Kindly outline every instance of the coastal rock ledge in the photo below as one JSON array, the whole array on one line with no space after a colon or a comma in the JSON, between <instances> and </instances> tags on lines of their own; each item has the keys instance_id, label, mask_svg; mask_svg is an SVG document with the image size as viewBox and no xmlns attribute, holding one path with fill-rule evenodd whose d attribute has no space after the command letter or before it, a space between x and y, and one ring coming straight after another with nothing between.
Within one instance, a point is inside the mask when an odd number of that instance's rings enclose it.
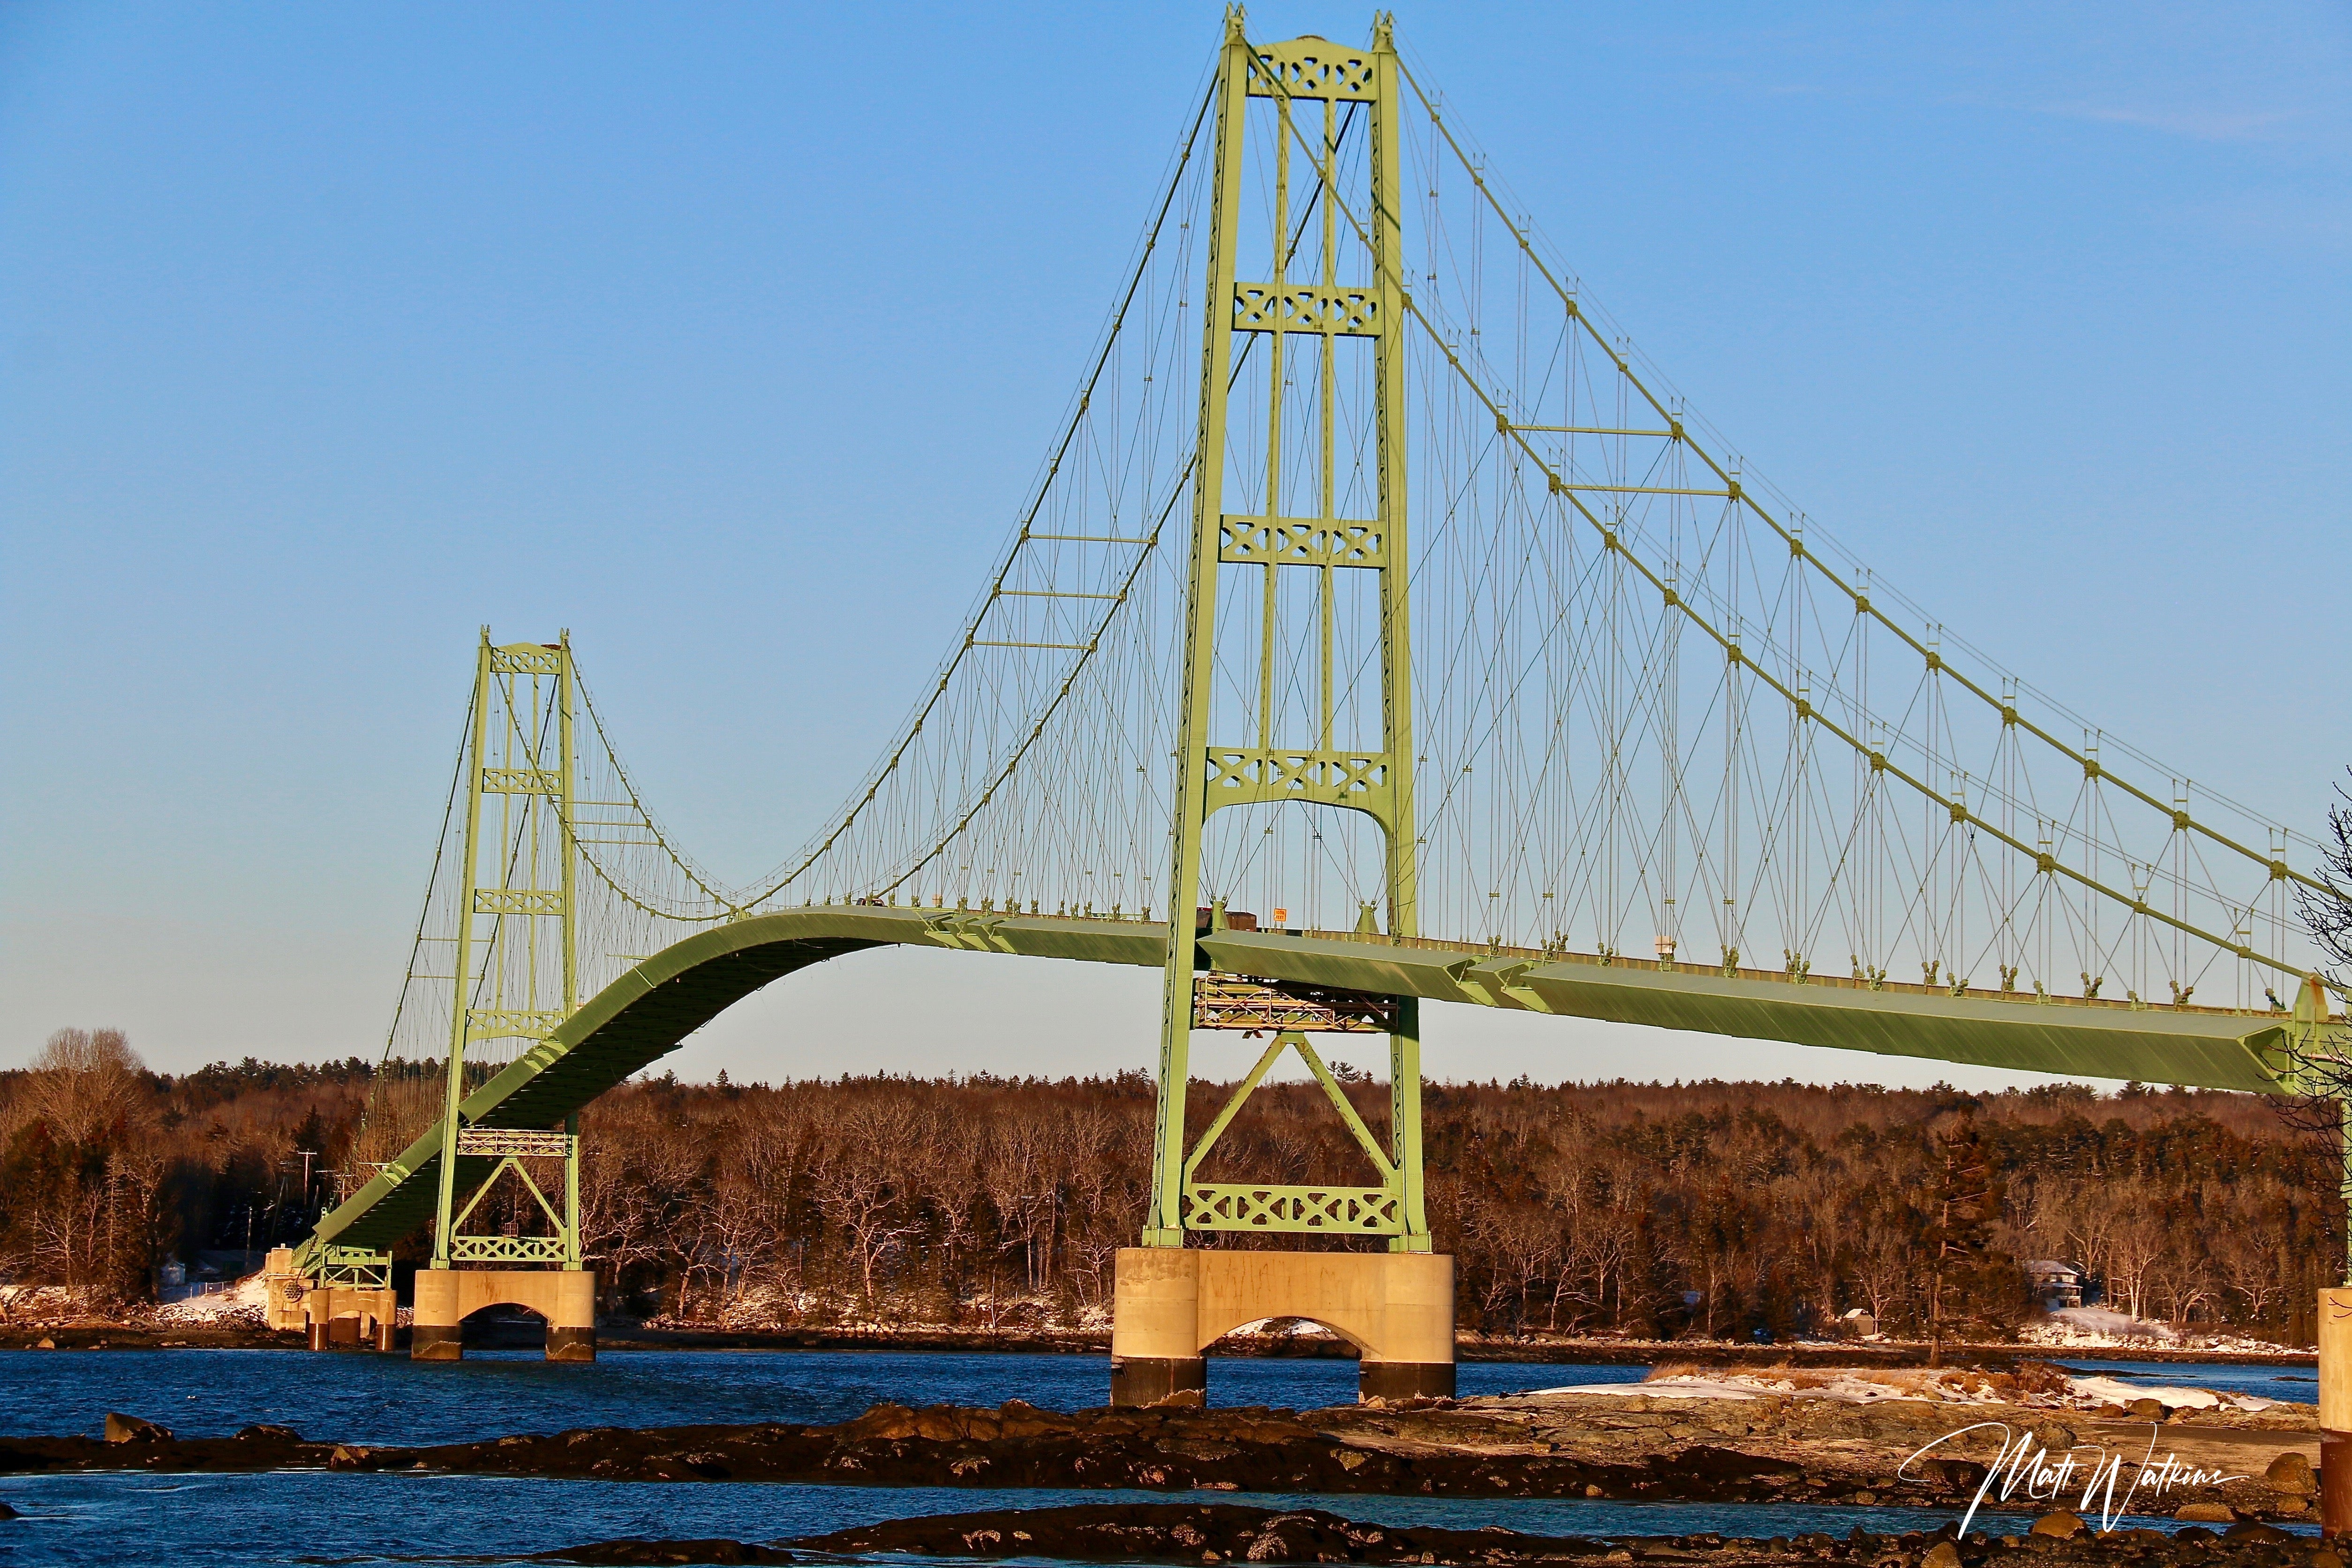
<instances>
[{"instance_id":1,"label":"coastal rock ledge","mask_svg":"<svg viewBox=\"0 0 2352 1568\"><path fill-rule=\"evenodd\" d=\"M2172 1535L2154 1531L2037 1530L2024 1537L1957 1539L1956 1526L1937 1533L1827 1535L1748 1540L1713 1534L1596 1539L1527 1535L1498 1528L1467 1531L1364 1523L1318 1510L1276 1510L1230 1504L1167 1503L1082 1506L941 1515L898 1521L785 1542L615 1540L541 1554L531 1561L607 1568L648 1564L805 1563L809 1556L887 1554L965 1560L1025 1559L1201 1564L1305 1563L1505 1568L1573 1563L1736 1565L1848 1563L1876 1568L1969 1568L2025 1559L2053 1567L2229 1563L2252 1568L2345 1568L2340 1556L2317 1542L2261 1524L2242 1524L2222 1533L2193 1526Z\"/></svg>"}]
</instances>

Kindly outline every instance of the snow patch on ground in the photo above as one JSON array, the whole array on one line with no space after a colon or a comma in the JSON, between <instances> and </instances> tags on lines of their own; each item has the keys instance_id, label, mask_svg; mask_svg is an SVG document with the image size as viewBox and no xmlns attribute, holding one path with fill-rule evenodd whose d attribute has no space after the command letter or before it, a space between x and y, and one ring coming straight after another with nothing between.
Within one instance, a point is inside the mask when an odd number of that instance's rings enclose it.
<instances>
[{"instance_id":1,"label":"snow patch on ground","mask_svg":"<svg viewBox=\"0 0 2352 1568\"><path fill-rule=\"evenodd\" d=\"M1233 1334L1270 1337L1337 1337L1333 1331L1322 1324L1308 1320L1288 1317L1268 1317L1240 1325L1228 1331Z\"/></svg>"},{"instance_id":2,"label":"snow patch on ground","mask_svg":"<svg viewBox=\"0 0 2352 1568\"><path fill-rule=\"evenodd\" d=\"M2019 1338L2024 1343L2049 1348L2129 1350L2154 1346L2240 1353L2278 1352L2298 1349L2231 1333L2180 1333L2166 1323L2137 1318L2105 1307L2064 1308L2021 1329Z\"/></svg>"},{"instance_id":3,"label":"snow patch on ground","mask_svg":"<svg viewBox=\"0 0 2352 1568\"><path fill-rule=\"evenodd\" d=\"M2136 1399L2153 1399L2170 1407L2248 1411L2265 1410L2279 1401L2181 1385L2149 1386L2108 1376L2066 1376L2048 1368L2003 1374L1968 1369L1791 1369L1748 1373L1661 1368L1640 1383L1569 1385L1536 1391L1537 1394L1643 1395L1678 1399L1752 1399L1773 1396L1865 1404L1898 1399L1957 1405L2017 1405L2089 1410L2110 1405L2127 1406Z\"/></svg>"},{"instance_id":4,"label":"snow patch on ground","mask_svg":"<svg viewBox=\"0 0 2352 1568\"><path fill-rule=\"evenodd\" d=\"M232 1318L249 1316L258 1319L267 1304L267 1286L265 1275L257 1272L231 1284L223 1290L189 1298L157 1308L154 1316L160 1321L192 1322L217 1322Z\"/></svg>"},{"instance_id":5,"label":"snow patch on ground","mask_svg":"<svg viewBox=\"0 0 2352 1568\"><path fill-rule=\"evenodd\" d=\"M9 1284L0 1286L0 1321L20 1319L42 1320L70 1315L76 1310L77 1303L61 1288Z\"/></svg>"},{"instance_id":6,"label":"snow patch on ground","mask_svg":"<svg viewBox=\"0 0 2352 1568\"><path fill-rule=\"evenodd\" d=\"M2011 1378L1990 1379L1970 1372L1915 1369L1833 1369L1762 1373L1696 1373L1661 1368L1641 1383L1574 1385L1539 1391L1548 1394L1599 1394L1621 1396L1645 1395L1673 1398L1754 1398L1774 1396L1824 1399L1858 1405L1895 1399L1970 1404L2015 1403L2021 1397Z\"/></svg>"},{"instance_id":7,"label":"snow patch on ground","mask_svg":"<svg viewBox=\"0 0 2352 1568\"><path fill-rule=\"evenodd\" d=\"M2254 1395L2226 1394L2182 1385L2147 1385L2105 1376L2074 1376L2069 1380L2075 1396L2091 1405L2111 1403L2127 1406L2136 1399L2154 1399L2166 1405L2177 1407L2263 1410L2280 1402Z\"/></svg>"},{"instance_id":8,"label":"snow patch on ground","mask_svg":"<svg viewBox=\"0 0 2352 1568\"><path fill-rule=\"evenodd\" d=\"M1752 1399L1778 1390L1758 1386L1755 1379L1707 1379L1692 1376L1631 1384L1603 1384L1570 1385L1530 1391L1531 1395L1569 1394L1648 1395L1671 1398L1702 1398Z\"/></svg>"}]
</instances>

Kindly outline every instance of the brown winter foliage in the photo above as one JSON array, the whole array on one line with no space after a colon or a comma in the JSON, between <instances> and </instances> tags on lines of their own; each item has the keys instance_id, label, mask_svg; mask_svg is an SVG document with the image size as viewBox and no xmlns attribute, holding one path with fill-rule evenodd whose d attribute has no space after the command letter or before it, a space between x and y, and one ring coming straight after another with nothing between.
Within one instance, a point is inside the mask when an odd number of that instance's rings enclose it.
<instances>
[{"instance_id":1,"label":"brown winter foliage","mask_svg":"<svg viewBox=\"0 0 2352 1568\"><path fill-rule=\"evenodd\" d=\"M316 1217L324 1173L341 1160L369 1092L371 1070L359 1059L317 1066L222 1063L177 1078L148 1072L119 1030L63 1029L53 1035L29 1068L0 1073L0 1285L63 1286L84 1309L102 1313L152 1298L158 1268L173 1257L193 1260L196 1248L249 1248L257 1260L271 1244L300 1236ZM314 1173L306 1197L305 1165Z\"/></svg>"},{"instance_id":2,"label":"brown winter foliage","mask_svg":"<svg viewBox=\"0 0 2352 1568\"><path fill-rule=\"evenodd\" d=\"M2333 1149L2246 1095L2133 1089L2109 1098L2073 1086L1990 1095L1795 1084L1536 1084L1432 1085L1425 1097L1429 1208L1439 1247L1456 1256L1464 1326L1486 1331L1732 1336L1821 1331L1857 1306L1899 1334L1998 1335L2032 1310L2016 1259L2052 1258L2086 1267L2116 1309L2183 1326L2306 1337L2298 1311L2340 1254ZM1129 1074L1088 1080L850 1079L773 1086L639 1080L604 1097L584 1117L583 1223L613 1309L731 1327L925 1323L979 1329L1087 1323L1108 1306L1114 1253L1141 1228L1150 1158L1151 1083ZM358 1060L316 1068L221 1064L177 1079L146 1072L118 1034L61 1031L32 1069L0 1075L0 1281L67 1284L100 1305L141 1300L163 1258L297 1239L370 1149L362 1121L375 1074ZM1265 1088L1221 1142L1204 1177L1294 1182L1371 1180L1345 1131L1312 1085ZM1386 1119L1385 1088L1358 1080L1350 1091L1376 1131ZM1194 1086L1196 1124L1223 1100L1219 1085ZM390 1100L420 1086L377 1084Z\"/></svg>"}]
</instances>

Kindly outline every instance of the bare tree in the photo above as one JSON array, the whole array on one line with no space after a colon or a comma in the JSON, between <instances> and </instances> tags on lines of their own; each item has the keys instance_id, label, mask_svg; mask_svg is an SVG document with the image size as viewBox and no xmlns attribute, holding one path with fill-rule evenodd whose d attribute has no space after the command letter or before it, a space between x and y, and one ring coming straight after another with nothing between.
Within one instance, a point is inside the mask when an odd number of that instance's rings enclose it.
<instances>
[{"instance_id":1,"label":"bare tree","mask_svg":"<svg viewBox=\"0 0 2352 1568\"><path fill-rule=\"evenodd\" d=\"M2258 1223L2252 1226L2228 1226L2213 1237L2214 1264L2224 1289L2242 1301L2242 1320L2252 1323L2266 1322L2291 1288L2285 1262L2289 1249L2275 1226Z\"/></svg>"},{"instance_id":2,"label":"bare tree","mask_svg":"<svg viewBox=\"0 0 2352 1568\"><path fill-rule=\"evenodd\" d=\"M877 1304L877 1277L919 1227L900 1181L901 1163L919 1133L918 1117L905 1101L863 1102L850 1109L812 1164L813 1199L821 1213L847 1235L865 1306L870 1314Z\"/></svg>"},{"instance_id":3,"label":"bare tree","mask_svg":"<svg viewBox=\"0 0 2352 1568\"><path fill-rule=\"evenodd\" d=\"M149 1118L149 1102L141 1080L145 1068L121 1030L62 1028L53 1033L35 1059L28 1086L27 1108L62 1142L89 1146L117 1131L126 1140L142 1130Z\"/></svg>"},{"instance_id":4,"label":"bare tree","mask_svg":"<svg viewBox=\"0 0 2352 1568\"><path fill-rule=\"evenodd\" d=\"M1019 1249L1023 1268L1023 1292L1031 1296L1041 1294L1051 1268L1051 1251L1059 1206L1058 1162L1048 1148L1055 1131L1039 1120L996 1119L990 1126L981 1163L980 1181L996 1216L998 1231L1007 1249Z\"/></svg>"},{"instance_id":5,"label":"bare tree","mask_svg":"<svg viewBox=\"0 0 2352 1568\"><path fill-rule=\"evenodd\" d=\"M1486 1262L1479 1292L1483 1316L1490 1321L1502 1317L1513 1330L1524 1327L1528 1300L1538 1280L1548 1277L1559 1258L1562 1238L1559 1215L1544 1206L1528 1202L1481 1205L1471 1226Z\"/></svg>"},{"instance_id":6,"label":"bare tree","mask_svg":"<svg viewBox=\"0 0 2352 1568\"><path fill-rule=\"evenodd\" d=\"M2152 1274L2166 1252L2167 1230L2160 1215L2154 1212L2144 1186L2139 1193L2111 1192L2109 1198L2117 1205L2118 1216L2108 1232L2107 1280L2111 1303L2119 1297L2126 1314L2136 1319L2146 1318Z\"/></svg>"},{"instance_id":7,"label":"bare tree","mask_svg":"<svg viewBox=\"0 0 2352 1568\"><path fill-rule=\"evenodd\" d=\"M1883 1203L1865 1206L1858 1230L1860 1239L1852 1253L1851 1277L1882 1331L1891 1327L1899 1310L1908 1301L1914 1283L1920 1274L1917 1217L1907 1209Z\"/></svg>"}]
</instances>

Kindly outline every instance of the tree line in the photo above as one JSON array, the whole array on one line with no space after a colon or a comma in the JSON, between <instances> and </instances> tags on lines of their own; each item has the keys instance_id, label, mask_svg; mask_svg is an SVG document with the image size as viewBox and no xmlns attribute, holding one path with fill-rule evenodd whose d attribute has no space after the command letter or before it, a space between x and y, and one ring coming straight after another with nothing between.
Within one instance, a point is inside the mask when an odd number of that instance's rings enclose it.
<instances>
[{"instance_id":1,"label":"tree line","mask_svg":"<svg viewBox=\"0 0 2352 1568\"><path fill-rule=\"evenodd\" d=\"M2000 1335L2035 1312L2021 1260L2049 1258L2082 1267L2115 1309L2189 1330L2227 1330L2307 1342L2313 1294L2337 1278L2342 1254L2336 1146L2248 1095L2133 1087L2110 1097L2072 1085L1993 1094L1758 1083L1540 1085L1429 1085L1424 1110L1428 1209L1438 1248L1455 1256L1462 1325L1484 1332L1735 1337L1824 1332L1854 1308L1904 1337ZM600 1099L583 1117L583 1227L608 1310L729 1326L934 1324L978 1330L1106 1323L1116 1255L1142 1227L1150 1165L1153 1086L1130 1073L1087 1079L859 1078L754 1085L641 1078ZM378 1158L387 1106L438 1100L432 1069L224 1062L179 1077L149 1072L119 1033L61 1030L29 1068L0 1074L0 1282L60 1285L101 1311L149 1299L163 1261L292 1242ZM1218 1143L1203 1178L1363 1184L1375 1180L1318 1088L1282 1083L1262 1089ZM1386 1088L1357 1078L1348 1091L1375 1131L1386 1121ZM1223 1101L1222 1085L1195 1085L1196 1121ZM1265 1246L1274 1238L1217 1236L1205 1245ZM428 1245L418 1236L398 1256L411 1265Z\"/></svg>"}]
</instances>

